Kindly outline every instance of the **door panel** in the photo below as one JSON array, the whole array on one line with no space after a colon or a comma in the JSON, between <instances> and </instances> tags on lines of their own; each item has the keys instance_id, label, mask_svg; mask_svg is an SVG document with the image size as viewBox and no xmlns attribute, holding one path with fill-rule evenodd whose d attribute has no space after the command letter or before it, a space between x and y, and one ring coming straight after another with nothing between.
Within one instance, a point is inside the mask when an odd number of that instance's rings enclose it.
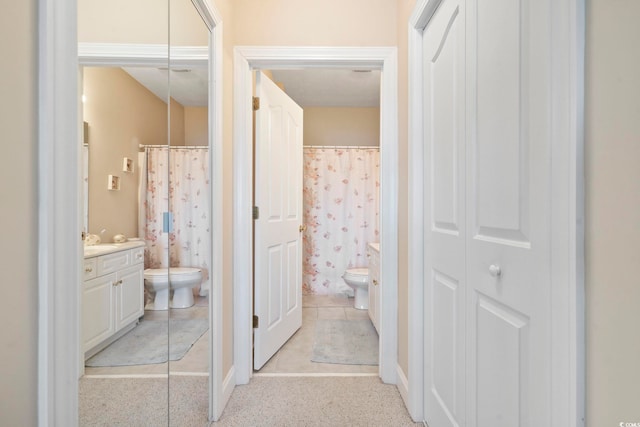
<instances>
[{"instance_id":1,"label":"door panel","mask_svg":"<svg viewBox=\"0 0 640 427\"><path fill-rule=\"evenodd\" d=\"M282 320L282 310L281 305L282 299L281 292L281 288L283 284L283 273L282 275L283 261L282 246L279 242L268 248L268 257L266 265L268 269L267 297L268 303L267 327L272 328Z\"/></svg>"},{"instance_id":2,"label":"door panel","mask_svg":"<svg viewBox=\"0 0 640 427\"><path fill-rule=\"evenodd\" d=\"M423 34L425 182L425 308L425 418L431 426L529 426L550 425L550 259L550 120L551 114L549 1L472 0L468 1L444 0L435 12Z\"/></svg>"},{"instance_id":3,"label":"door panel","mask_svg":"<svg viewBox=\"0 0 640 427\"><path fill-rule=\"evenodd\" d=\"M467 81L468 167L474 172L468 176L467 217L469 233L467 237L467 320L468 425L481 427L550 425L551 378L550 373L551 336L550 258L550 121L551 111L549 13L549 0L532 2L526 1L479 0L468 3L467 63L471 65Z\"/></svg>"},{"instance_id":4,"label":"door panel","mask_svg":"<svg viewBox=\"0 0 640 427\"><path fill-rule=\"evenodd\" d=\"M459 312L461 308L458 303L464 295L460 296L460 287L457 280L437 272L432 279L433 285L432 304L431 308L433 331L433 348L437 351L432 351L433 365L433 382L431 391L438 401L439 405L446 409L450 414L456 414L463 410L456 385L456 381L462 373L459 366L454 362L460 358L457 334L460 326L458 320Z\"/></svg>"},{"instance_id":5,"label":"door panel","mask_svg":"<svg viewBox=\"0 0 640 427\"><path fill-rule=\"evenodd\" d=\"M429 307L425 317L425 418L431 426L453 426L464 425L465 413L465 291L466 287L465 270L465 147L464 14L463 3L457 0L444 0L437 10L424 33L423 54L424 89L425 105L424 128L425 164L429 165L425 178L425 278L425 307Z\"/></svg>"},{"instance_id":6,"label":"door panel","mask_svg":"<svg viewBox=\"0 0 640 427\"><path fill-rule=\"evenodd\" d=\"M505 427L527 425L526 409L528 405L526 401L527 391L529 387L527 354L529 350L528 323L527 317L492 299L479 294L476 301L476 332L478 344L477 365L478 369L477 380L479 389L493 391L489 393L478 393L477 410L477 425L484 426Z\"/></svg>"},{"instance_id":7,"label":"door panel","mask_svg":"<svg viewBox=\"0 0 640 427\"><path fill-rule=\"evenodd\" d=\"M477 125L476 140L473 153L476 178L473 182L475 195L475 230L477 238L493 241L504 240L516 245L528 245L528 174L527 169L529 152L528 117L527 113L528 107L527 39L529 35L518 23L528 1L493 0L478 2L476 47L477 45L477 105L483 106L477 110L476 121Z\"/></svg>"},{"instance_id":8,"label":"door panel","mask_svg":"<svg viewBox=\"0 0 640 427\"><path fill-rule=\"evenodd\" d=\"M303 117L302 110L280 89L262 73L258 73L256 86L260 99L260 108L256 113L256 160L255 203L262 211L255 223L255 276L254 280L255 298L255 313L259 318L259 325L254 331L254 369L260 369L291 336L300 328L302 320L302 255L300 226L302 222L302 135Z\"/></svg>"}]
</instances>

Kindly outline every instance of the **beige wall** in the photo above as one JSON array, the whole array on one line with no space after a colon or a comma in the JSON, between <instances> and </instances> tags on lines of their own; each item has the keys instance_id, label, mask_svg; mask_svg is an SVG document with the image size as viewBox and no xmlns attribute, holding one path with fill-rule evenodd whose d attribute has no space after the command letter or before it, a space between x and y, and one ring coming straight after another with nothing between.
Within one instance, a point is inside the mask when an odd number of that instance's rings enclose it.
<instances>
[{"instance_id":1,"label":"beige wall","mask_svg":"<svg viewBox=\"0 0 640 427\"><path fill-rule=\"evenodd\" d=\"M398 183L400 190L398 197L399 210L398 238L399 242L398 253L398 363L402 371L407 378L411 375L408 366L408 253L408 226L409 220L408 211L408 94L408 21L416 0L398 0L397 27L398 53L398 143L399 172Z\"/></svg>"},{"instance_id":2,"label":"beige wall","mask_svg":"<svg viewBox=\"0 0 640 427\"><path fill-rule=\"evenodd\" d=\"M390 46L396 44L396 0L390 0L272 0L268 1L242 0L234 0L234 41L236 45L327 46Z\"/></svg>"},{"instance_id":3,"label":"beige wall","mask_svg":"<svg viewBox=\"0 0 640 427\"><path fill-rule=\"evenodd\" d=\"M105 43L137 43L141 44L158 43L167 43L168 37L168 1L148 0L115 0L106 2L89 0L77 0L78 12L78 42Z\"/></svg>"},{"instance_id":4,"label":"beige wall","mask_svg":"<svg viewBox=\"0 0 640 427\"><path fill-rule=\"evenodd\" d=\"M191 146L208 146L208 107L184 107L184 145Z\"/></svg>"},{"instance_id":5,"label":"beige wall","mask_svg":"<svg viewBox=\"0 0 640 427\"><path fill-rule=\"evenodd\" d=\"M179 103L172 98L171 101L171 123L170 132L171 136L170 143L173 146L185 146L185 118L184 107Z\"/></svg>"},{"instance_id":6,"label":"beige wall","mask_svg":"<svg viewBox=\"0 0 640 427\"><path fill-rule=\"evenodd\" d=\"M84 94L86 98L84 105L84 119L89 125L89 232L97 234L103 229L107 229L102 238L103 242L111 242L114 235L121 233L129 237L138 236L138 183L139 169L135 168L133 173L122 172L123 157L128 157L137 164L138 148L139 144L167 144L167 104L143 87L128 74L119 68L85 67L83 72ZM107 177L110 173L120 177L121 189L117 191L107 190Z\"/></svg>"},{"instance_id":7,"label":"beige wall","mask_svg":"<svg viewBox=\"0 0 640 427\"><path fill-rule=\"evenodd\" d=\"M380 108L348 108L326 107L306 107L304 111L304 119L303 142L305 146L333 145L368 146L379 146L380 114Z\"/></svg>"},{"instance_id":8,"label":"beige wall","mask_svg":"<svg viewBox=\"0 0 640 427\"><path fill-rule=\"evenodd\" d=\"M223 19L223 139L222 143L223 153L223 198L222 202L223 210L223 241L222 245L223 255L223 286L222 305L225 309L223 315L223 345L224 349L222 366L225 377L233 367L233 311L230 307L233 307L233 237L232 233L233 227L233 168L233 139L233 49L235 45L233 35L233 9L236 0L214 0L216 6Z\"/></svg>"},{"instance_id":9,"label":"beige wall","mask_svg":"<svg viewBox=\"0 0 640 427\"><path fill-rule=\"evenodd\" d=\"M638 53L640 2L632 0L588 0L587 6L586 95L586 249L586 255L587 355L587 422L589 426L618 426L620 422L640 422L640 275L640 81L640 57Z\"/></svg>"},{"instance_id":10,"label":"beige wall","mask_svg":"<svg viewBox=\"0 0 640 427\"><path fill-rule=\"evenodd\" d=\"M0 128L2 132L2 168L0 174L0 193L1 197L0 220L3 225L3 237L0 244L0 266L4 276L0 287L4 304L0 312L0 358L0 424L10 426L35 426L37 422L37 357L38 281L37 190L37 111L38 107L37 84L37 1L31 0L4 7L0 17L0 57L10 58L0 72L0 92L3 96L0 100Z\"/></svg>"}]
</instances>

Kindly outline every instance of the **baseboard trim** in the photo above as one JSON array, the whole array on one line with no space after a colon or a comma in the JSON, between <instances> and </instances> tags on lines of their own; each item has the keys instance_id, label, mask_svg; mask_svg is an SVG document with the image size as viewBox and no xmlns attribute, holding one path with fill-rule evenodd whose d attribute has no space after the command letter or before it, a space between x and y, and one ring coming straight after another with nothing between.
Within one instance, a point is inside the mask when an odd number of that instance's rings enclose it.
<instances>
[{"instance_id":1,"label":"baseboard trim","mask_svg":"<svg viewBox=\"0 0 640 427\"><path fill-rule=\"evenodd\" d=\"M397 387L403 400L406 407L411 408L409 400L409 392L408 379L399 365L397 365L396 370L396 375L398 380L397 383Z\"/></svg>"},{"instance_id":2,"label":"baseboard trim","mask_svg":"<svg viewBox=\"0 0 640 427\"><path fill-rule=\"evenodd\" d=\"M235 369L233 365L224 380L222 390L222 399L221 404L222 402L221 408L222 410L227 404L234 389L236 384L235 379Z\"/></svg>"},{"instance_id":3,"label":"baseboard trim","mask_svg":"<svg viewBox=\"0 0 640 427\"><path fill-rule=\"evenodd\" d=\"M253 376L254 378L259 377L376 377L380 376L376 373L254 373Z\"/></svg>"}]
</instances>

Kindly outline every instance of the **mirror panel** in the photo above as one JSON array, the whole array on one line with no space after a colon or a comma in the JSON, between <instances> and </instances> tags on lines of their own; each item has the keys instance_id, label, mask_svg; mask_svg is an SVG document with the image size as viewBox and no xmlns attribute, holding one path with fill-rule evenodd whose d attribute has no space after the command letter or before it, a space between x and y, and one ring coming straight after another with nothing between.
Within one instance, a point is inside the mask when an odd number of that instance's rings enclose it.
<instances>
[{"instance_id":1,"label":"mirror panel","mask_svg":"<svg viewBox=\"0 0 640 427\"><path fill-rule=\"evenodd\" d=\"M112 331L125 323L127 327L110 338L96 337L87 350L87 364L80 388L80 425L90 424L107 417L115 424L139 421L151 425L170 425L171 420L206 425L208 399L209 345L208 341L209 265L211 256L209 178L208 60L185 57L190 47L208 48L209 31L190 0L173 0L166 2L143 0L100 3L78 0L78 37L81 44L107 43L113 48L112 57L97 63L81 59L83 103L79 103L81 120L87 121L87 142L83 164L87 169L83 199L87 202L84 229L100 245L88 245L84 257L97 263L106 247L111 260L127 245L129 258L123 271L109 271L99 291L85 292L87 284L97 277L87 278L81 283L82 351L89 331L94 331L92 316L98 313ZM181 267L199 268L202 278L190 291L195 300L182 309L175 289L166 292L165 310L154 310L159 292L139 288L144 269L163 269L166 280ZM153 340L155 359L101 366L91 359L129 336L135 337L120 354L131 357ZM173 231L163 232L164 212L171 212ZM183 324L190 321L201 324L190 339ZM127 54L145 44L145 61ZM144 251L143 262L136 264L137 248ZM96 295L120 305L107 307ZM185 191L187 183L196 183L195 187ZM107 406L96 406L96 402L108 402ZM141 314L136 314L136 307L144 307ZM145 328L154 324L153 332ZM94 272L107 270L95 267Z\"/></svg>"},{"instance_id":2,"label":"mirror panel","mask_svg":"<svg viewBox=\"0 0 640 427\"><path fill-rule=\"evenodd\" d=\"M211 243L210 231L211 227L209 175L208 78L208 60L193 61L185 58L185 52L191 47L208 48L209 31L190 0L170 0L170 63L171 119L169 172L171 192L169 199L174 228L170 236L170 275L182 275L173 291L172 304L170 311L170 340L173 352L185 351L184 356L176 355L169 363L169 420L171 425L207 425L208 387L209 360L208 319L209 303ZM186 351L178 348L181 346L189 347Z\"/></svg>"},{"instance_id":3,"label":"mirror panel","mask_svg":"<svg viewBox=\"0 0 640 427\"><path fill-rule=\"evenodd\" d=\"M84 375L80 380L80 425L91 425L108 419L112 425L169 425L169 395L169 310L148 310L154 294L143 289L144 270L153 264L148 249L161 233L162 222L155 214L139 208L147 205L146 190L153 191L162 204L161 213L168 211L168 180L147 186L147 164L139 145L164 146L164 158L159 157L152 168L167 170L169 135L169 6L168 1L146 0L102 2L78 0L78 39L81 44L107 43L113 57L89 66L81 60L82 92L81 120L88 122L87 201L87 231L91 239L85 240L85 278L81 285L81 350L86 357ZM155 76L155 89L149 88L135 77L135 70L143 66L145 72ZM131 53L133 45L145 45L147 59L140 61ZM160 234L149 232L146 218L153 218L151 228L160 227Z\"/></svg>"}]
</instances>

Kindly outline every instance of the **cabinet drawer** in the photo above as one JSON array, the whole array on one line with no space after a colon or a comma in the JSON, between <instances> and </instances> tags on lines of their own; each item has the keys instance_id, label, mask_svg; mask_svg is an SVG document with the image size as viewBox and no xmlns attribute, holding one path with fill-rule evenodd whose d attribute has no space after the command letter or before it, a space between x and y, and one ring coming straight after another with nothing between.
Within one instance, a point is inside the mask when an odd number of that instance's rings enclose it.
<instances>
[{"instance_id":1,"label":"cabinet drawer","mask_svg":"<svg viewBox=\"0 0 640 427\"><path fill-rule=\"evenodd\" d=\"M97 272L99 276L102 275L111 273L119 270L130 265L131 265L131 253L130 249L125 251L117 252L112 254L101 256L97 258Z\"/></svg>"},{"instance_id":2,"label":"cabinet drawer","mask_svg":"<svg viewBox=\"0 0 640 427\"><path fill-rule=\"evenodd\" d=\"M138 247L140 248L135 248L131 250L131 263L132 265L139 264L144 262L144 247Z\"/></svg>"},{"instance_id":3,"label":"cabinet drawer","mask_svg":"<svg viewBox=\"0 0 640 427\"><path fill-rule=\"evenodd\" d=\"M84 259L83 276L85 281L86 280L91 279L96 277L97 275L97 263L96 258L91 258L87 259Z\"/></svg>"}]
</instances>

